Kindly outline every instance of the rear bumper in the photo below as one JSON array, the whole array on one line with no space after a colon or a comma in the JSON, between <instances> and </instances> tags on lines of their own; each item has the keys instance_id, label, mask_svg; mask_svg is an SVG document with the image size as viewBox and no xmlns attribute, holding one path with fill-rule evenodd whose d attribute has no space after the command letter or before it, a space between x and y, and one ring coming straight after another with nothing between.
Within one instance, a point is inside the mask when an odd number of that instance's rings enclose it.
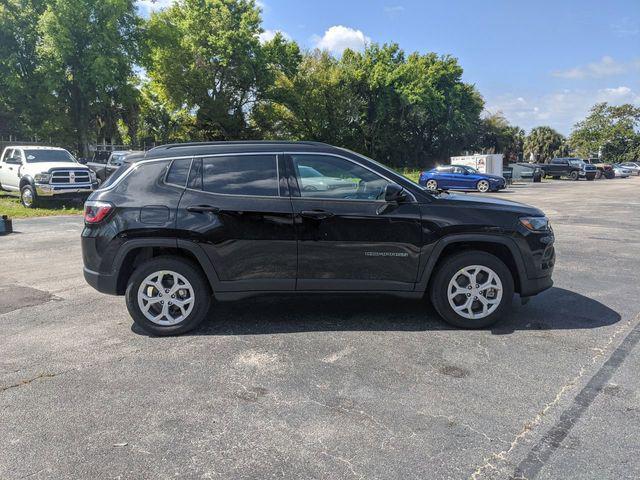
<instances>
[{"instance_id":1,"label":"rear bumper","mask_svg":"<svg viewBox=\"0 0 640 480\"><path fill-rule=\"evenodd\" d=\"M91 270L86 267L83 267L83 271L84 277L88 284L92 286L95 289L102 293L113 295L117 295L117 279L114 275L110 275L97 272Z\"/></svg>"}]
</instances>

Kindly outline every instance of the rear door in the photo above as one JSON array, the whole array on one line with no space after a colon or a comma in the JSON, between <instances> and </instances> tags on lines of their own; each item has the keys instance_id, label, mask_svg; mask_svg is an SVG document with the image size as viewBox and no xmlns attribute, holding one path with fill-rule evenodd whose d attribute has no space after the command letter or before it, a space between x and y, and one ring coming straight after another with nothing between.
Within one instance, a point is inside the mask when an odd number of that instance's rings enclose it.
<instances>
[{"instance_id":1,"label":"rear door","mask_svg":"<svg viewBox=\"0 0 640 480\"><path fill-rule=\"evenodd\" d=\"M337 155L292 153L287 156L287 171L291 180L291 195L298 236L298 261L297 290L412 290L416 280L421 240L420 213L413 197L405 203L390 205L383 200L385 187L390 181L355 161Z\"/></svg>"},{"instance_id":2,"label":"rear door","mask_svg":"<svg viewBox=\"0 0 640 480\"><path fill-rule=\"evenodd\" d=\"M202 247L212 262L223 287L228 291L257 290L293 290L295 286L297 259L296 243L292 207L287 182L281 184L279 174L282 156L273 153L215 155L194 159L190 171L188 184L179 205L177 226L179 238L197 243Z\"/></svg>"}]
</instances>

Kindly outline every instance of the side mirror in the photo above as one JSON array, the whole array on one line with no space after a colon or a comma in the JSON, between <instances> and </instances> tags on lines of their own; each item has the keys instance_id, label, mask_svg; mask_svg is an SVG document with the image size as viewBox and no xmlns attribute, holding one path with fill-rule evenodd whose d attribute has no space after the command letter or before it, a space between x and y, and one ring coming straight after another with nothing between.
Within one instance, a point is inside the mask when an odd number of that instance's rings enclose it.
<instances>
[{"instance_id":1,"label":"side mirror","mask_svg":"<svg viewBox=\"0 0 640 480\"><path fill-rule=\"evenodd\" d=\"M399 203L403 201L408 197L403 187L393 183L389 183L385 188L385 193L384 198L387 203Z\"/></svg>"}]
</instances>

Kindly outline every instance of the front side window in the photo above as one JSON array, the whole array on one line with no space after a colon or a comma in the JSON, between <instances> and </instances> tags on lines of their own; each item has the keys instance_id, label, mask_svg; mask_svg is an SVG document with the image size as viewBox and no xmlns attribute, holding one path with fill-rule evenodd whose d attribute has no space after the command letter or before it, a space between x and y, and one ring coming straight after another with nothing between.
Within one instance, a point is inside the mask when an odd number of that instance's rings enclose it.
<instances>
[{"instance_id":1,"label":"front side window","mask_svg":"<svg viewBox=\"0 0 640 480\"><path fill-rule=\"evenodd\" d=\"M247 155L210 157L202 159L202 189L207 192L219 194L262 196L279 196L276 155L262 155Z\"/></svg>"},{"instance_id":2,"label":"front side window","mask_svg":"<svg viewBox=\"0 0 640 480\"><path fill-rule=\"evenodd\" d=\"M342 158L326 155L305 154L295 155L291 156L298 181L301 196L306 197L347 200L376 200L384 197L385 188L389 182L375 173L353 162Z\"/></svg>"}]
</instances>

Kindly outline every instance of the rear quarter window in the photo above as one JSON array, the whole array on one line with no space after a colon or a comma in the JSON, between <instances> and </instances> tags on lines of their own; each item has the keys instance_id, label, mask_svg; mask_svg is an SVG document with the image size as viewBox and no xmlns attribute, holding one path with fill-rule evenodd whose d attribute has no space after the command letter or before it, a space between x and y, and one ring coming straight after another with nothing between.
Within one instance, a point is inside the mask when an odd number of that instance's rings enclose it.
<instances>
[{"instance_id":1,"label":"rear quarter window","mask_svg":"<svg viewBox=\"0 0 640 480\"><path fill-rule=\"evenodd\" d=\"M191 159L177 159L179 160L174 160L169 168L169 170L165 179L165 183L182 187L186 186L188 176L191 165Z\"/></svg>"}]
</instances>

